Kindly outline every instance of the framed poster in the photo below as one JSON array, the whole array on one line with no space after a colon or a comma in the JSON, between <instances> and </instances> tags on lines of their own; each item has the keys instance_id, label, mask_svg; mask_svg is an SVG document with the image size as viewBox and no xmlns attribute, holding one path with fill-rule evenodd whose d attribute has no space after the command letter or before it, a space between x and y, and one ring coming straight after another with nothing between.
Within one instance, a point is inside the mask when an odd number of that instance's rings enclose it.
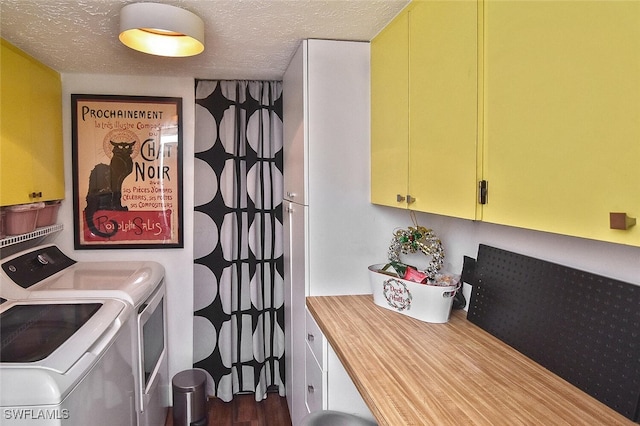
<instances>
[{"instance_id":1,"label":"framed poster","mask_svg":"<svg viewBox=\"0 0 640 426\"><path fill-rule=\"evenodd\" d=\"M182 214L182 98L71 94L75 249L135 248L183 248Z\"/></svg>"}]
</instances>

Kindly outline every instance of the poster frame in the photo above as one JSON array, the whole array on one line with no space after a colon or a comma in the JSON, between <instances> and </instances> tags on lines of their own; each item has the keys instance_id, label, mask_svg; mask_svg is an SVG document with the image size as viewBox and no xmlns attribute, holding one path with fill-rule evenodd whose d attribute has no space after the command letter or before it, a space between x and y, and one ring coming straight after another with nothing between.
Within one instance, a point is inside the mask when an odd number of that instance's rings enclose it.
<instances>
[{"instance_id":1,"label":"poster frame","mask_svg":"<svg viewBox=\"0 0 640 426\"><path fill-rule=\"evenodd\" d=\"M184 248L183 223L183 147L182 98L170 97L88 94L71 94L72 152L74 246L76 250L87 249L151 249ZM95 195L96 191L91 186L97 179L86 173L87 167L96 168L100 163L104 169L114 170L113 166L104 161L114 156L105 150L108 136L132 135L126 131L133 132L137 137L134 152L129 154L132 164L121 166L120 175L124 175L129 166L131 170L124 178L139 180L142 173L142 178L155 187L143 189L147 191L159 191L159 195L136 195L149 200L159 198L160 202L144 202L148 206L163 205L147 211L133 210L123 202L127 196L122 192L132 190L120 181L119 193L109 188L103 189L98 211L106 219L98 222L92 219L93 228L88 225L85 212L89 203L89 192ZM152 137L152 129L161 129L159 134L170 133L170 143L165 143ZM160 224L154 219L135 217L136 212L157 217ZM162 228L161 236L157 237L151 230L154 225ZM94 234L91 229L114 234L108 237ZM109 230L97 228L113 222ZM128 232L135 239L121 239ZM117 186L117 182L107 185L103 182L103 186ZM165 178L167 182L176 180L168 185L163 184ZM110 173L104 181L108 182L111 177ZM121 131L111 135L110 131ZM104 209L105 203L111 207ZM81 170L86 172L80 176Z\"/></svg>"}]
</instances>

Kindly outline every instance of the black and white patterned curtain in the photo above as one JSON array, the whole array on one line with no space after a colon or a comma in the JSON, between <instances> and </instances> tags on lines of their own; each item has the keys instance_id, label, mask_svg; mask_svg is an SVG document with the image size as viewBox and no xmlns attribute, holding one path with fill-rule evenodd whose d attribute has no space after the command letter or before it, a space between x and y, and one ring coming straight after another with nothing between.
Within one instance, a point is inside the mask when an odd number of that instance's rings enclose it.
<instances>
[{"instance_id":1,"label":"black and white patterned curtain","mask_svg":"<svg viewBox=\"0 0 640 426\"><path fill-rule=\"evenodd\" d=\"M237 392L254 392L258 401L264 398L269 387L275 387L284 396L284 299L282 217L282 83L274 81L218 81L196 80L195 155L194 175L195 189L194 246L194 367L206 370L213 379L215 396L229 402Z\"/></svg>"}]
</instances>

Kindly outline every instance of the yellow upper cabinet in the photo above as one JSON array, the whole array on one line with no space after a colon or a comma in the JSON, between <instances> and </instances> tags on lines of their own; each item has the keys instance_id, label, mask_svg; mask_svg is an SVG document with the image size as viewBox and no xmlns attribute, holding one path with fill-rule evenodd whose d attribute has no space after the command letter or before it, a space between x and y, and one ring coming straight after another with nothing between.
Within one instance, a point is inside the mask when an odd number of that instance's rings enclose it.
<instances>
[{"instance_id":1,"label":"yellow upper cabinet","mask_svg":"<svg viewBox=\"0 0 640 426\"><path fill-rule=\"evenodd\" d=\"M371 203L397 207L405 207L407 202L401 197L407 197L408 183L409 81L409 40L408 13L406 9L376 37L371 41Z\"/></svg>"},{"instance_id":2,"label":"yellow upper cabinet","mask_svg":"<svg viewBox=\"0 0 640 426\"><path fill-rule=\"evenodd\" d=\"M611 229L610 213L622 213L622 225L625 217L640 219L640 6L639 1L414 1L372 41L372 202L392 206L586 238L640 246L640 223L625 230ZM477 181L488 181L488 203L477 204Z\"/></svg>"},{"instance_id":3,"label":"yellow upper cabinet","mask_svg":"<svg viewBox=\"0 0 640 426\"><path fill-rule=\"evenodd\" d=\"M5 206L40 201L64 199L64 177L62 135L62 114L61 81L58 73L36 61L3 39L0 54L0 205Z\"/></svg>"},{"instance_id":4,"label":"yellow upper cabinet","mask_svg":"<svg viewBox=\"0 0 640 426\"><path fill-rule=\"evenodd\" d=\"M471 219L476 218L477 158L478 76L477 35L478 24L477 3L473 1L417 1L409 12L410 25L409 46L410 75L409 126L409 184L408 193L416 200L408 206L413 210Z\"/></svg>"},{"instance_id":5,"label":"yellow upper cabinet","mask_svg":"<svg viewBox=\"0 0 640 426\"><path fill-rule=\"evenodd\" d=\"M477 42L478 25L477 4L473 1L414 1L372 41L371 51L372 103L372 194L372 203L408 208L415 210L472 219L476 217L478 95Z\"/></svg>"},{"instance_id":6,"label":"yellow upper cabinet","mask_svg":"<svg viewBox=\"0 0 640 426\"><path fill-rule=\"evenodd\" d=\"M623 212L634 218L640 218L640 52L640 1L484 1L484 175L489 183L488 203L483 208L483 220L507 225L640 246L640 223L626 231L609 229L609 212Z\"/></svg>"}]
</instances>

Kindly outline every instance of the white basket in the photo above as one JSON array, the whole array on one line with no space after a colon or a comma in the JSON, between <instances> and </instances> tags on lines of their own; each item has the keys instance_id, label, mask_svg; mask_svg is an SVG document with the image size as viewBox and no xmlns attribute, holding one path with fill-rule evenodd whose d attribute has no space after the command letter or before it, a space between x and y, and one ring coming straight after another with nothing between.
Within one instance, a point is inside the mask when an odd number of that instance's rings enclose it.
<instances>
[{"instance_id":1,"label":"white basket","mask_svg":"<svg viewBox=\"0 0 640 426\"><path fill-rule=\"evenodd\" d=\"M446 323L449 319L454 296L458 286L437 286L417 283L378 272L385 264L369 265L370 282L375 304L384 308L389 309L419 320L431 323Z\"/></svg>"}]
</instances>

